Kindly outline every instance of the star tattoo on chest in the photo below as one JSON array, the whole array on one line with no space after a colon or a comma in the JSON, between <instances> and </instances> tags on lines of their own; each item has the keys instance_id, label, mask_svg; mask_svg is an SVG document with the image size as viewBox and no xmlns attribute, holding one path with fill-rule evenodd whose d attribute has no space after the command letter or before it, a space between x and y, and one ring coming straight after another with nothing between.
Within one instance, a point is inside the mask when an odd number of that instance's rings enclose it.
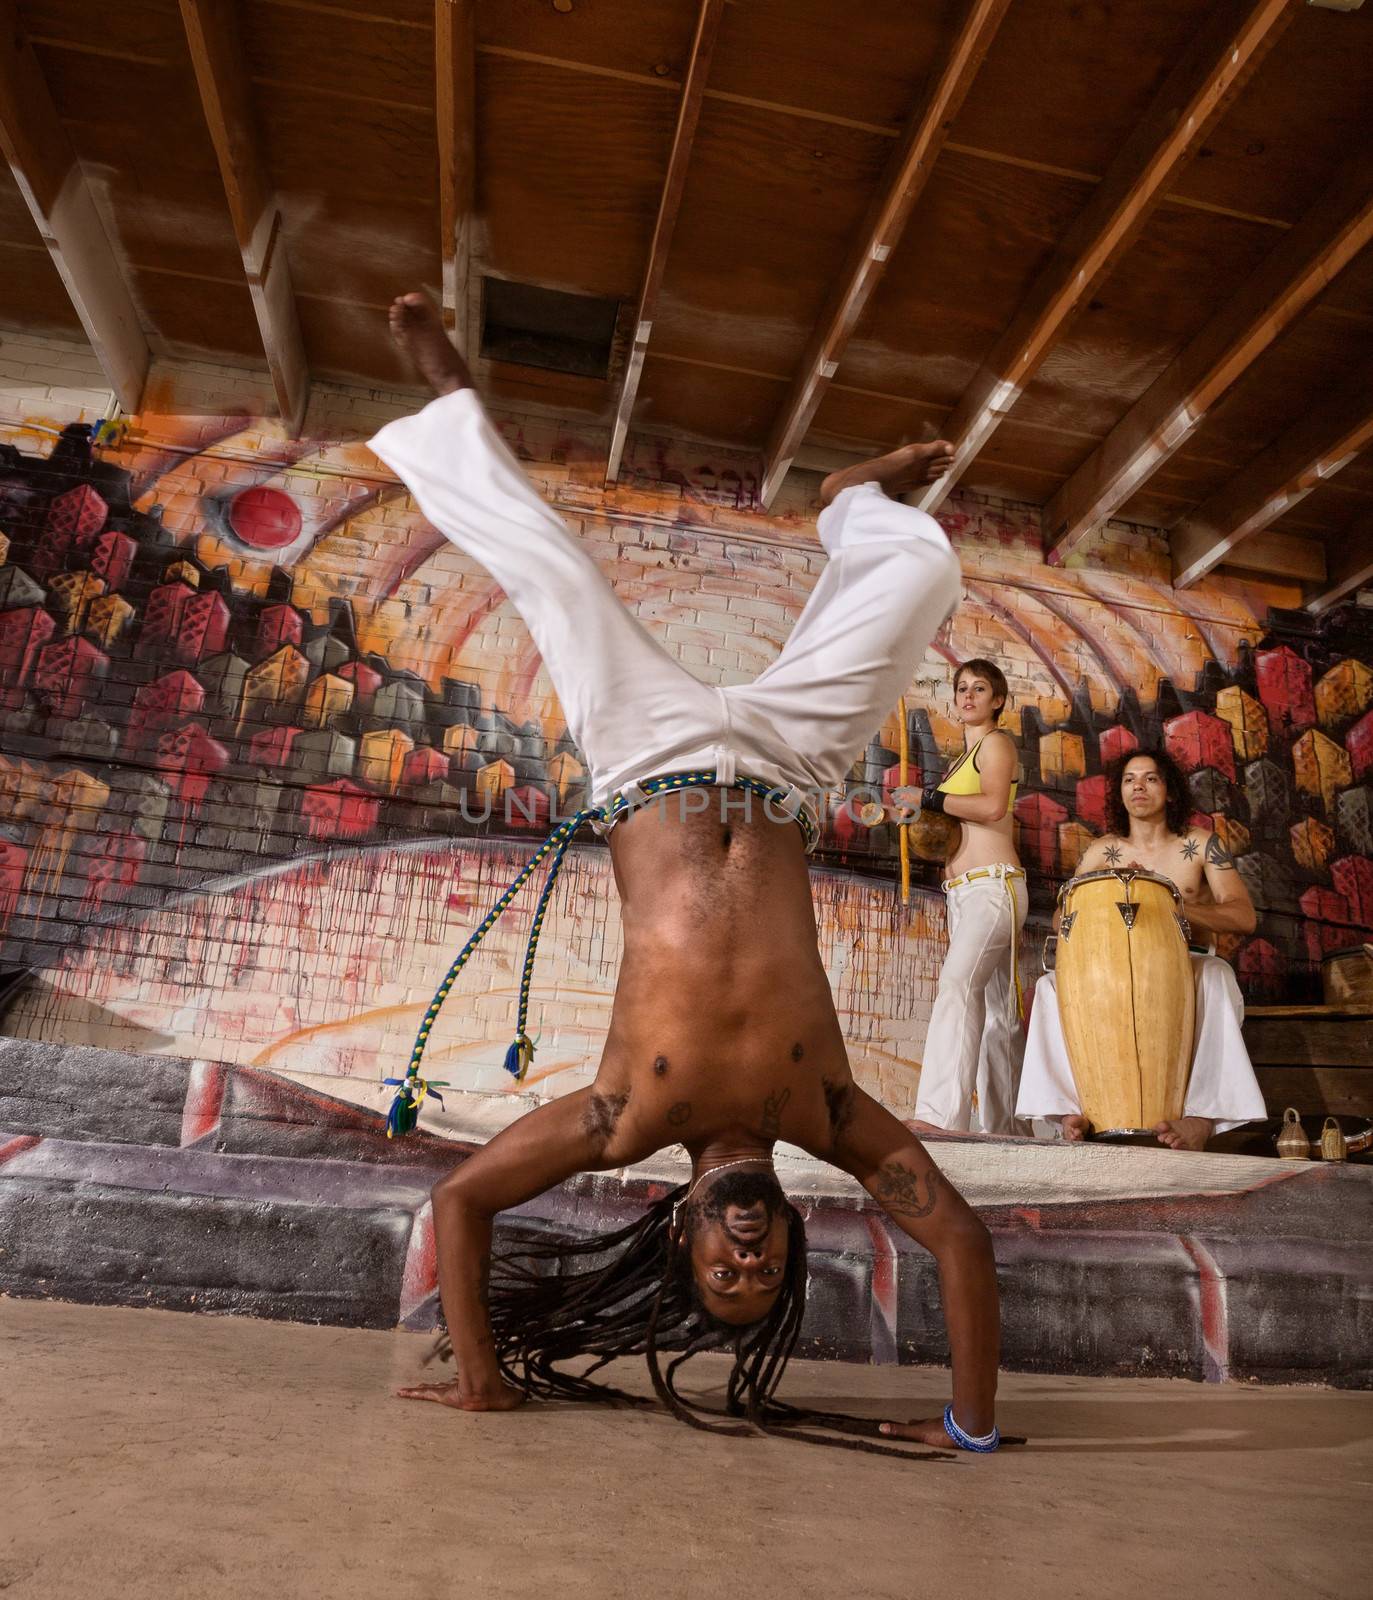
<instances>
[{"instance_id":1,"label":"star tattoo on chest","mask_svg":"<svg viewBox=\"0 0 1373 1600\"><path fill-rule=\"evenodd\" d=\"M1193 839L1189 838L1183 842L1181 847L1184 858L1189 861L1195 858L1199 850L1198 842Z\"/></svg>"},{"instance_id":2,"label":"star tattoo on chest","mask_svg":"<svg viewBox=\"0 0 1373 1600\"><path fill-rule=\"evenodd\" d=\"M1104 853L1105 859L1108 865L1113 867L1119 865L1122 859L1122 850L1117 846L1113 844L1106 846Z\"/></svg>"}]
</instances>

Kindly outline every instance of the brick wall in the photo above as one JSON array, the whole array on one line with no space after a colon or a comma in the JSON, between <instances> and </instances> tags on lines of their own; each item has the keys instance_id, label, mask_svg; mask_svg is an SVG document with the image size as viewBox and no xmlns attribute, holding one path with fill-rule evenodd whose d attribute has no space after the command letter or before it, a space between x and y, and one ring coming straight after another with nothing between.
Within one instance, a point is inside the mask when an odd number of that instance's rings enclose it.
<instances>
[{"instance_id":1,"label":"brick wall","mask_svg":"<svg viewBox=\"0 0 1373 1600\"><path fill-rule=\"evenodd\" d=\"M157 375L144 413L90 441L107 401L87 353L71 345L6 338L0 360L0 963L36 970L5 1027L37 1037L257 1063L367 1095L381 1067L395 1067L445 961L556 809L571 809L583 791L581 764L527 633L497 587L428 528L360 441L408 399L344 388L318 390L302 443L254 416L264 398L249 374L193 365ZM1149 530L1114 525L1066 572L1042 564L1034 510L958 495L942 513L965 566L966 602L929 653L908 696L911 755L929 777L959 739L949 708L952 663L978 653L1006 665L1024 778L1017 813L1037 903L1044 907L1101 815L1101 762L1131 742L1165 738L1189 771L1197 813L1222 829L1264 914L1258 935L1227 947L1252 995L1309 994L1320 954L1366 937L1372 914L1373 641L1361 613L1346 611L1317 631L1282 586L1214 580L1182 596L1171 591L1165 544ZM629 607L703 679L747 680L774 656L824 562L813 532L815 478L795 473L773 515L754 511L755 462L739 453L646 437L632 440L621 488L602 489L603 440L557 418L500 416L503 431ZM893 895L895 838L838 812L814 874L824 949L861 1077L898 1109L909 1105L944 932L934 863L920 863L909 908ZM585 1080L604 1024L619 935L602 847L580 847L553 907L535 1012L541 1080L550 1090ZM503 929L452 998L434 1056L463 1085L494 1087L509 1028L522 922ZM891 783L899 737L894 708L851 786Z\"/></svg>"}]
</instances>

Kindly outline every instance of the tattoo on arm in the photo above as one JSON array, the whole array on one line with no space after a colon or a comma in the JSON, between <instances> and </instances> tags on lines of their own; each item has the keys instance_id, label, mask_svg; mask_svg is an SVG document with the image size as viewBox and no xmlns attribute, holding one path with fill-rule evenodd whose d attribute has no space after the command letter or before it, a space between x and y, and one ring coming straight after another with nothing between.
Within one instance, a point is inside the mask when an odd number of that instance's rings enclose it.
<instances>
[{"instance_id":1,"label":"tattoo on arm","mask_svg":"<svg viewBox=\"0 0 1373 1600\"><path fill-rule=\"evenodd\" d=\"M1205 850L1205 863L1220 869L1235 869L1234 858L1221 841L1217 833L1211 833L1208 838Z\"/></svg>"},{"instance_id":2,"label":"tattoo on arm","mask_svg":"<svg viewBox=\"0 0 1373 1600\"><path fill-rule=\"evenodd\" d=\"M674 1127L683 1127L689 1120L692 1113L691 1103L686 1101L680 1101L671 1106L667 1113L667 1122Z\"/></svg>"},{"instance_id":3,"label":"tattoo on arm","mask_svg":"<svg viewBox=\"0 0 1373 1600\"><path fill-rule=\"evenodd\" d=\"M781 1115L791 1097L791 1089L784 1088L767 1097L764 1102L760 1126L760 1133L763 1138L775 1140L780 1137Z\"/></svg>"},{"instance_id":4,"label":"tattoo on arm","mask_svg":"<svg viewBox=\"0 0 1373 1600\"><path fill-rule=\"evenodd\" d=\"M1104 856L1108 865L1113 867L1119 864L1122 858L1122 853L1121 848L1114 844L1110 844L1105 847L1104 852Z\"/></svg>"},{"instance_id":5,"label":"tattoo on arm","mask_svg":"<svg viewBox=\"0 0 1373 1600\"><path fill-rule=\"evenodd\" d=\"M1189 861L1195 858L1198 852L1198 843L1195 839L1189 838L1183 842L1181 849L1184 858Z\"/></svg>"},{"instance_id":6,"label":"tattoo on arm","mask_svg":"<svg viewBox=\"0 0 1373 1600\"><path fill-rule=\"evenodd\" d=\"M896 1161L889 1161L880 1168L873 1182L876 1197L892 1217L920 1219L930 1215L938 1200L937 1188L941 1174L933 1167L924 1179L922 1197L922 1181L920 1175Z\"/></svg>"},{"instance_id":7,"label":"tattoo on arm","mask_svg":"<svg viewBox=\"0 0 1373 1600\"><path fill-rule=\"evenodd\" d=\"M589 1098L583 1116L583 1123L586 1133L593 1138L608 1139L613 1132L629 1098L629 1091L618 1094L598 1094L593 1092Z\"/></svg>"}]
</instances>

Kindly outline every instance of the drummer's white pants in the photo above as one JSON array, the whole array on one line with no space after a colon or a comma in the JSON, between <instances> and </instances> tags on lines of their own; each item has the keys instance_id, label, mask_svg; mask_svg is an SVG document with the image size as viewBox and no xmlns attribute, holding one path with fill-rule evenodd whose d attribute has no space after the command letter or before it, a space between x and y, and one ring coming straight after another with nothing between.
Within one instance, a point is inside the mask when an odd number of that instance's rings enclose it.
<instances>
[{"instance_id":1,"label":"drummer's white pants","mask_svg":"<svg viewBox=\"0 0 1373 1600\"><path fill-rule=\"evenodd\" d=\"M1191 955L1196 986L1197 1004L1192 1069L1184 1104L1184 1114L1214 1119L1218 1133L1268 1115L1242 1036L1243 998L1230 965L1214 955ZM1045 973L1035 988L1016 1112L1021 1117L1055 1118L1081 1112L1062 1028L1054 973Z\"/></svg>"},{"instance_id":2,"label":"drummer's white pants","mask_svg":"<svg viewBox=\"0 0 1373 1600\"><path fill-rule=\"evenodd\" d=\"M818 518L818 534L830 558L778 657L751 684L723 687L702 684L664 649L621 604L586 551L530 484L472 390L463 389L385 426L369 444L404 482L433 526L486 569L506 591L542 655L572 735L588 764L591 803L598 804L642 778L669 771L714 767L721 782L744 773L810 798L839 787L879 726L907 690L927 647L960 598L960 567L943 531L931 516L889 498L872 482L844 490Z\"/></svg>"},{"instance_id":3,"label":"drummer's white pants","mask_svg":"<svg viewBox=\"0 0 1373 1600\"><path fill-rule=\"evenodd\" d=\"M1016 1127L1014 1115L1024 1042L1012 978L1013 947L1028 911L1024 876L1006 877L992 869L992 875L954 880L945 886L949 946L943 966L923 1052L914 1117L950 1131L970 1130L973 1094L976 1089L979 1127L983 1132L1001 1134L1029 1131Z\"/></svg>"}]
</instances>

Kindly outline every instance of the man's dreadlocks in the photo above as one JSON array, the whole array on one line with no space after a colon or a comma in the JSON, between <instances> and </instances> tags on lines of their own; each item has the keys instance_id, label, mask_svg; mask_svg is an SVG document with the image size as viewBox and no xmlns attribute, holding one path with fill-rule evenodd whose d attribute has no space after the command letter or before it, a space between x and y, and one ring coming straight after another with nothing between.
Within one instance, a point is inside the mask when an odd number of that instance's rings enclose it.
<instances>
[{"instance_id":1,"label":"man's dreadlocks","mask_svg":"<svg viewBox=\"0 0 1373 1600\"><path fill-rule=\"evenodd\" d=\"M679 1420L697 1429L723 1435L781 1434L819 1444L911 1459L949 1459L941 1453L867 1442L878 1435L878 1422L843 1414L802 1410L775 1399L775 1393L799 1337L806 1301L807 1245L801 1214L787 1202L788 1246L782 1286L764 1319L741 1328L713 1317L699 1302L678 1207L688 1193L685 1185L651 1203L638 1221L608 1233L578 1238L535 1236L493 1253L488 1309L498 1364L504 1380L530 1397L651 1407L655 1402L593 1377L612 1360L643 1354L657 1398ZM692 1356L707 1350L727 1350L734 1356L723 1411L686 1401L677 1389L677 1373ZM436 1342L433 1354L447 1359L453 1351L445 1333ZM567 1371L562 1363L590 1357L582 1372ZM868 1437L834 1437L815 1428Z\"/></svg>"}]
</instances>

